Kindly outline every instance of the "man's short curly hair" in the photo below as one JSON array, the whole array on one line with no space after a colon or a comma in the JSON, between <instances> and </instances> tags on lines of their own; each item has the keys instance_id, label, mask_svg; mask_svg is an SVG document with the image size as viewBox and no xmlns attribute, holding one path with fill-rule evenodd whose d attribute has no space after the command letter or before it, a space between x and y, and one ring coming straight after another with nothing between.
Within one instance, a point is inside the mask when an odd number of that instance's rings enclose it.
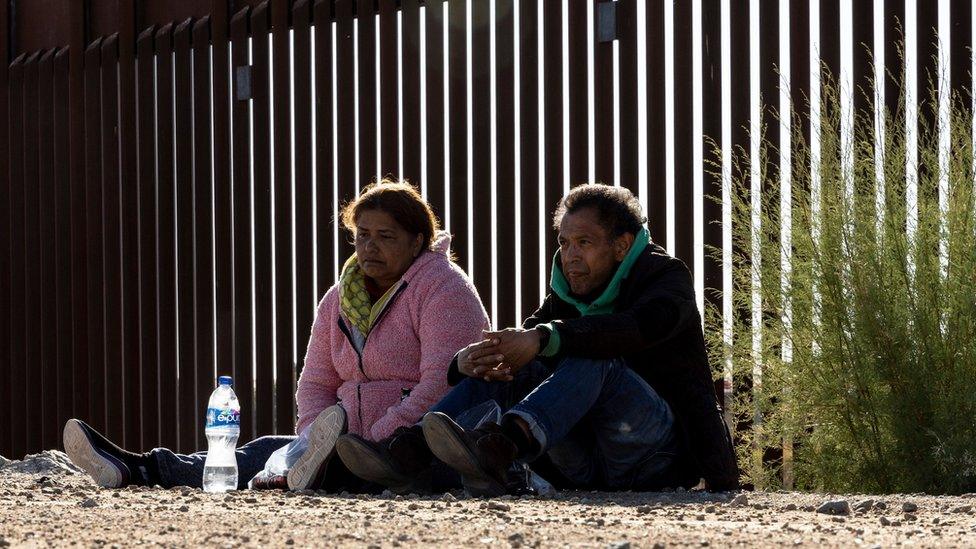
<instances>
[{"instance_id":1,"label":"man's short curly hair","mask_svg":"<svg viewBox=\"0 0 976 549\"><path fill-rule=\"evenodd\" d=\"M643 227L647 220L643 213L639 200L629 189L601 184L585 184L573 188L560 202L554 214L554 227L557 231L563 218L567 213L574 213L585 208L593 208L597 213L601 223L609 230L611 238L615 238L627 233L637 235Z\"/></svg>"}]
</instances>

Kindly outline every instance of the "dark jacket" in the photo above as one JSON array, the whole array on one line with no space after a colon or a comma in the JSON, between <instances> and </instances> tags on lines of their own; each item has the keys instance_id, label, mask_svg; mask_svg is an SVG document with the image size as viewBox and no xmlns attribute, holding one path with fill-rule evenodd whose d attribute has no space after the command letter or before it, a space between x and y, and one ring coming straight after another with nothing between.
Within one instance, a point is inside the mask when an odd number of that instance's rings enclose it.
<instances>
[{"instance_id":1,"label":"dark jacket","mask_svg":"<svg viewBox=\"0 0 976 549\"><path fill-rule=\"evenodd\" d=\"M691 274L683 262L666 254L663 248L651 242L639 255L622 283L612 313L582 316L575 306L550 293L539 308L523 324L527 329L548 322L559 331L559 350L550 360L557 360L564 355L588 358L623 358L670 406L674 414L684 459L678 459L682 469L676 472L680 479L696 483L698 478L704 478L710 491L737 489L739 475L731 440L716 399Z\"/></svg>"}]
</instances>

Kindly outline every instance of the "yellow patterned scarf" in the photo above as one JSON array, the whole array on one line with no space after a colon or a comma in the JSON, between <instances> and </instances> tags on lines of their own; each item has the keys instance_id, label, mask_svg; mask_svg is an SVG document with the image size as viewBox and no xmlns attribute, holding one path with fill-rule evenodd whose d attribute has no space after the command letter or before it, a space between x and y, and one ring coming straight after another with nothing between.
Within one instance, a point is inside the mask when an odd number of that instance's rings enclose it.
<instances>
[{"instance_id":1,"label":"yellow patterned scarf","mask_svg":"<svg viewBox=\"0 0 976 549\"><path fill-rule=\"evenodd\" d=\"M344 263L339 281L339 296L341 310L346 317L360 332L363 336L367 335L381 312L392 295L395 285L389 289L373 304L365 285L365 276L358 264L355 253Z\"/></svg>"}]
</instances>

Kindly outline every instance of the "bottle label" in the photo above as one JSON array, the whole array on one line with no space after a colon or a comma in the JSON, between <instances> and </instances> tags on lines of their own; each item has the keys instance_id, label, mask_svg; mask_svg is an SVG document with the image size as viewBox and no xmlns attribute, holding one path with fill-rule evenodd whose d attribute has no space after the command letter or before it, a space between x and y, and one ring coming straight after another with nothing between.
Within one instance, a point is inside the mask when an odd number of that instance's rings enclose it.
<instances>
[{"instance_id":1,"label":"bottle label","mask_svg":"<svg viewBox=\"0 0 976 549\"><path fill-rule=\"evenodd\" d=\"M206 419L206 428L235 427L240 427L240 420L239 411L228 408L224 409L212 408L208 408Z\"/></svg>"}]
</instances>

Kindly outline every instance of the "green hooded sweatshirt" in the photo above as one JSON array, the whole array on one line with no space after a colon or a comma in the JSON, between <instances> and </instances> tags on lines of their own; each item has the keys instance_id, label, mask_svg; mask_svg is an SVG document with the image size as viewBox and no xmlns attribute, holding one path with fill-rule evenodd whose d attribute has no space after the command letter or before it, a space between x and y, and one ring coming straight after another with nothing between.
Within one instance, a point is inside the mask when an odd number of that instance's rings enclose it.
<instances>
[{"instance_id":1,"label":"green hooded sweatshirt","mask_svg":"<svg viewBox=\"0 0 976 549\"><path fill-rule=\"evenodd\" d=\"M637 235L627 254L616 270L608 285L596 299L589 303L582 302L572 296L570 286L561 269L559 251L554 256L550 287L557 297L577 308L582 316L605 314L613 312L615 302L619 295L622 282L628 275L634 263L650 242L649 231L644 227ZM548 344L539 354L545 357L553 356L558 353L560 346L560 338L559 333L553 323L545 323L537 326L549 331L550 335Z\"/></svg>"}]
</instances>

